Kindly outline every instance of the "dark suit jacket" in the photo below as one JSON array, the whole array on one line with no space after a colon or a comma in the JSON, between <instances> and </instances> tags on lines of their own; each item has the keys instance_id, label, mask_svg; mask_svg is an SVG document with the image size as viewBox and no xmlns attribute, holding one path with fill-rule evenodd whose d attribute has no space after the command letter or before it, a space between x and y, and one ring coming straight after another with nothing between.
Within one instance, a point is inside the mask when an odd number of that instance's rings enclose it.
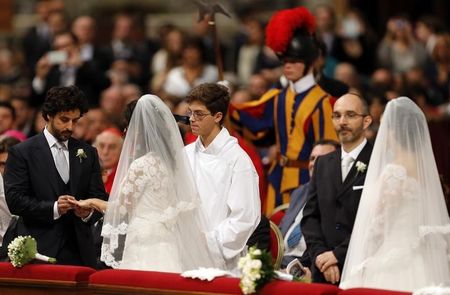
<instances>
[{"instance_id":1,"label":"dark suit jacket","mask_svg":"<svg viewBox=\"0 0 450 295\"><path fill-rule=\"evenodd\" d=\"M363 186L367 170L362 173L357 171L355 164L360 161L366 164L369 163L372 147L368 142L355 161L344 182L342 184L341 163L341 149L318 158L315 164L313 176L310 182L309 194L309 198L304 210L301 225L302 231L305 238L309 254L311 258L311 264L313 277L313 281L318 282L325 282L323 275L315 266L316 257L320 254L332 250L338 261L338 266L341 272L341 274L344 262L361 195L362 189L354 190L353 186Z\"/></svg>"},{"instance_id":2,"label":"dark suit jacket","mask_svg":"<svg viewBox=\"0 0 450 295\"><path fill-rule=\"evenodd\" d=\"M29 234L37 240L38 252L55 258L67 240L75 240L77 245L70 245L78 249L83 265L96 267L96 259L90 225L101 216L95 214L88 222L84 222L71 211L54 220L53 215L54 204L60 195L67 193L62 191L58 181L62 182L56 168L49 145L43 133L41 133L13 147L9 151L4 178L6 200L11 213L19 216L27 232L18 232L17 235ZM72 138L68 142L70 169L70 177L68 193L78 199L83 199L91 197L97 197L106 200L106 194L103 186L97 152L92 146ZM76 155L78 149L83 149L88 157L81 161ZM68 231L76 236L67 236Z\"/></svg>"},{"instance_id":3,"label":"dark suit jacket","mask_svg":"<svg viewBox=\"0 0 450 295\"><path fill-rule=\"evenodd\" d=\"M349 89L348 85L338 80L331 78L327 77L324 73L321 73L320 77L317 83L324 91L328 93L332 96L338 98L347 93L348 93Z\"/></svg>"},{"instance_id":4,"label":"dark suit jacket","mask_svg":"<svg viewBox=\"0 0 450 295\"><path fill-rule=\"evenodd\" d=\"M110 81L102 71L101 73L99 66L93 61L85 61L77 70L75 76L75 85L79 87L84 93L89 103L89 106L93 107L98 106L100 94L103 90L110 86ZM32 102L33 106L41 106L45 99L46 92L51 88L55 86L60 86L61 72L59 65L54 65L50 70L45 80L45 88L43 92L39 94L33 91L32 96L33 94Z\"/></svg>"},{"instance_id":5,"label":"dark suit jacket","mask_svg":"<svg viewBox=\"0 0 450 295\"><path fill-rule=\"evenodd\" d=\"M269 220L266 216L262 215L261 214L261 219L257 227L249 238L246 244L250 247L256 245L259 249L266 250L270 250L270 224Z\"/></svg>"},{"instance_id":6,"label":"dark suit jacket","mask_svg":"<svg viewBox=\"0 0 450 295\"><path fill-rule=\"evenodd\" d=\"M32 27L25 35L23 40L23 44L24 55L29 73L31 77L34 75L36 63L43 55L51 49L51 35L46 38L43 37L38 34L37 27Z\"/></svg>"}]
</instances>

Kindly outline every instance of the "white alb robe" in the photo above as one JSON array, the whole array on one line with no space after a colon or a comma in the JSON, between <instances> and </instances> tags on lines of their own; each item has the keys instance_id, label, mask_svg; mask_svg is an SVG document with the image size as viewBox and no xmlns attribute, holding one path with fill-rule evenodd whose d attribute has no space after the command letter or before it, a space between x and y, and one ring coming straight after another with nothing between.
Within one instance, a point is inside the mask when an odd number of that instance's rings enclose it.
<instances>
[{"instance_id":1,"label":"white alb robe","mask_svg":"<svg viewBox=\"0 0 450 295\"><path fill-rule=\"evenodd\" d=\"M210 250L215 254L224 258L228 269L233 271L237 266L237 261L242 251L246 249L246 242L257 226L260 220L260 201L258 183L258 175L251 160L244 150L239 146L236 138L231 137L227 129L223 128L206 150L199 138L185 148L192 168L202 202L202 206L207 220L207 231L206 236Z\"/></svg>"}]
</instances>

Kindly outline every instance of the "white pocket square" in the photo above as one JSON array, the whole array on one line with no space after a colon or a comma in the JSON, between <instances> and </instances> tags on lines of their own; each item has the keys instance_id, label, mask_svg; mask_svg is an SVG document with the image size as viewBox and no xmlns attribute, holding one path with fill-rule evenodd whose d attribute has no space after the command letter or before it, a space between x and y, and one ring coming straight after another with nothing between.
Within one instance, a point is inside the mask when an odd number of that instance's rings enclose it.
<instances>
[{"instance_id":1,"label":"white pocket square","mask_svg":"<svg viewBox=\"0 0 450 295\"><path fill-rule=\"evenodd\" d=\"M353 190L362 190L364 186L362 185L360 186L353 186Z\"/></svg>"}]
</instances>

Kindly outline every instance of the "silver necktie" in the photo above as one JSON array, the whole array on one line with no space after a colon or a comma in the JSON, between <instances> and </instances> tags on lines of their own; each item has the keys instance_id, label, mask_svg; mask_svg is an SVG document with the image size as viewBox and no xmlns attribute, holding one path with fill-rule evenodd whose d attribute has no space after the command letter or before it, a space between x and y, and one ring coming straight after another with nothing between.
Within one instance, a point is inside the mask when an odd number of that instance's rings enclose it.
<instances>
[{"instance_id":1,"label":"silver necktie","mask_svg":"<svg viewBox=\"0 0 450 295\"><path fill-rule=\"evenodd\" d=\"M58 171L63 181L67 184L69 180L69 169L68 164L66 158L64 154L64 146L62 143L56 142L54 145L57 150L56 154L55 155L55 164Z\"/></svg>"},{"instance_id":2,"label":"silver necktie","mask_svg":"<svg viewBox=\"0 0 450 295\"><path fill-rule=\"evenodd\" d=\"M354 161L354 159L350 156L349 155L343 159L342 160L342 181L343 183L348 173L349 172Z\"/></svg>"}]
</instances>

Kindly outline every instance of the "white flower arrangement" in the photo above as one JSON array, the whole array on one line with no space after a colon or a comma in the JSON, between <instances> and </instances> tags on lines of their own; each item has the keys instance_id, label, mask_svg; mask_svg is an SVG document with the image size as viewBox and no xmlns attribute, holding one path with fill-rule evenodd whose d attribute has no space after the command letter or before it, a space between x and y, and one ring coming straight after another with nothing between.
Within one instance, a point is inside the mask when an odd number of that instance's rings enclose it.
<instances>
[{"instance_id":1,"label":"white flower arrangement","mask_svg":"<svg viewBox=\"0 0 450 295\"><path fill-rule=\"evenodd\" d=\"M84 149L81 148L77 150L76 157L78 157L80 161L81 164L82 162L82 160L87 158L87 156L84 150Z\"/></svg>"},{"instance_id":2,"label":"white flower arrangement","mask_svg":"<svg viewBox=\"0 0 450 295\"><path fill-rule=\"evenodd\" d=\"M271 255L266 251L262 251L254 246L249 248L249 250L246 256L240 258L238 264L238 268L242 274L240 284L239 284L241 289L244 294L250 294L255 292L272 279L275 275Z\"/></svg>"},{"instance_id":3,"label":"white flower arrangement","mask_svg":"<svg viewBox=\"0 0 450 295\"><path fill-rule=\"evenodd\" d=\"M8 246L8 256L11 262L14 267L21 267L33 260L36 259L47 262L52 263L56 263L56 259L37 253L37 245L36 241L33 237L29 236L17 236Z\"/></svg>"},{"instance_id":4,"label":"white flower arrangement","mask_svg":"<svg viewBox=\"0 0 450 295\"><path fill-rule=\"evenodd\" d=\"M358 174L359 173L363 173L365 172L367 168L367 164L364 163L360 161L358 161L355 165L357 169Z\"/></svg>"}]
</instances>

